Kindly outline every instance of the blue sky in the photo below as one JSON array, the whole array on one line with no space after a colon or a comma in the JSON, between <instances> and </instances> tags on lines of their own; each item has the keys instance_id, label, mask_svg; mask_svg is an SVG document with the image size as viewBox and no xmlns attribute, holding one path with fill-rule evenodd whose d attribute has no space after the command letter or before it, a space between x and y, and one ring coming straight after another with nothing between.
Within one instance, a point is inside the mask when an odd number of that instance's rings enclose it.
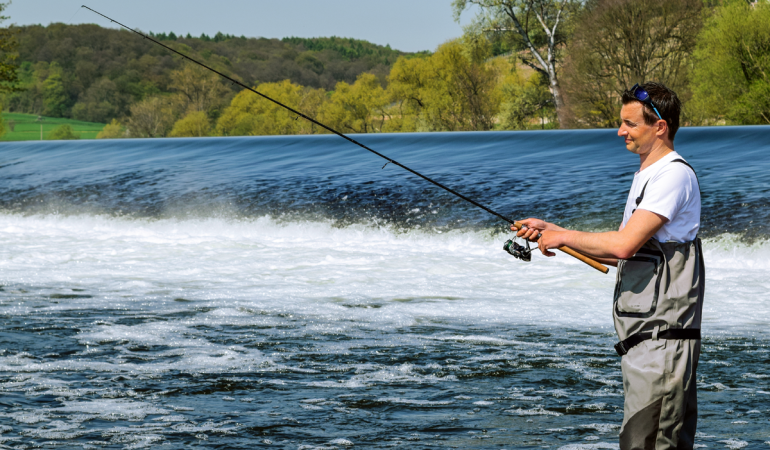
<instances>
[{"instance_id":1,"label":"blue sky","mask_svg":"<svg viewBox=\"0 0 770 450\"><path fill-rule=\"evenodd\" d=\"M71 23L94 23L107 27L116 27L107 21L80 7L84 4L131 27L146 31L199 35L203 33L213 35L218 31L240 36L278 38L289 36L314 37L333 35L367 40L382 45L389 44L394 48L404 51L435 50L439 44L462 34L462 26L453 20L450 0L253 0L135 0L119 2L112 0L13 0L4 13L11 18L4 24L13 23L18 25L37 24L47 25L54 22ZM462 16L462 24L469 22L475 13L467 10Z\"/></svg>"}]
</instances>

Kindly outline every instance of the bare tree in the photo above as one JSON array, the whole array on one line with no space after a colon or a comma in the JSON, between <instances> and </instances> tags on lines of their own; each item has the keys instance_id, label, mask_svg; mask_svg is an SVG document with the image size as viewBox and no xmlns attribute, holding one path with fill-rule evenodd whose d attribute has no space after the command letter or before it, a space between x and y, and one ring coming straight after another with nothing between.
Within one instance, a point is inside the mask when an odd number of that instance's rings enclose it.
<instances>
[{"instance_id":1,"label":"bare tree","mask_svg":"<svg viewBox=\"0 0 770 450\"><path fill-rule=\"evenodd\" d=\"M185 64L182 68L171 73L171 88L179 93L179 99L182 112L190 112L203 111L209 113L213 110L223 106L229 101L230 92L222 83L220 77L207 70L192 64Z\"/></svg>"},{"instance_id":2,"label":"bare tree","mask_svg":"<svg viewBox=\"0 0 770 450\"><path fill-rule=\"evenodd\" d=\"M159 96L155 96L146 99L130 107L131 115L128 121L128 130L131 137L164 137L171 128L174 122L174 112L167 99Z\"/></svg>"},{"instance_id":3,"label":"bare tree","mask_svg":"<svg viewBox=\"0 0 770 450\"><path fill-rule=\"evenodd\" d=\"M558 53L566 40L565 36L560 27L576 2L572 0L453 0L453 7L456 21L463 11L472 5L480 7L482 11L475 20L486 30L495 31L512 35L514 41L524 52L520 54L522 62L547 77L560 127L565 128L569 122L557 69Z\"/></svg>"},{"instance_id":4,"label":"bare tree","mask_svg":"<svg viewBox=\"0 0 770 450\"><path fill-rule=\"evenodd\" d=\"M689 58L695 47L697 35L702 23L701 14L702 0L591 0L576 18L573 37L569 44L569 52L562 72L566 98L577 125L610 127L619 125L620 94L635 83L650 81L662 82L687 99L687 89Z\"/></svg>"}]
</instances>

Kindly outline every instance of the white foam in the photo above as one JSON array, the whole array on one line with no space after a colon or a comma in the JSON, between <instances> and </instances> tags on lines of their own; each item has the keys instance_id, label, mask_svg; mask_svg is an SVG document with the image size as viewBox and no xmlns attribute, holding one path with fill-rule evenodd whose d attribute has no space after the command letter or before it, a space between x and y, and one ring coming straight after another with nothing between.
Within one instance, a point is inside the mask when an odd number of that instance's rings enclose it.
<instances>
[{"instance_id":1,"label":"white foam","mask_svg":"<svg viewBox=\"0 0 770 450\"><path fill-rule=\"evenodd\" d=\"M171 411L146 403L122 399L94 399L87 401L63 401L65 406L51 409L52 412L71 413L83 413L99 419L113 421L117 420L140 421L149 415L163 415L170 414Z\"/></svg>"},{"instance_id":2,"label":"white foam","mask_svg":"<svg viewBox=\"0 0 770 450\"><path fill-rule=\"evenodd\" d=\"M89 433L89 431L84 429L79 423L69 423L57 420L49 423L44 427L35 429L25 430L21 432L22 435L29 436L34 438L56 440L66 440L75 439Z\"/></svg>"},{"instance_id":3,"label":"white foam","mask_svg":"<svg viewBox=\"0 0 770 450\"><path fill-rule=\"evenodd\" d=\"M611 327L610 301L615 277L600 274L564 254L551 259L536 255L529 265L513 259L499 248L506 235L491 236L488 232L455 230L441 234L420 230L398 233L390 229L360 226L337 228L330 222L278 223L268 218L253 220L202 219L135 220L94 216L23 216L0 213L0 238L5 244L0 259L0 283L9 286L49 286L52 294L74 294L64 288L80 288L93 298L70 298L44 306L48 310L90 309L108 304L119 309L148 301L166 310L189 310L189 303L172 302L175 297L214 308L199 321L211 324L270 325L276 318L253 313L260 310L281 311L313 316L346 330L349 321L374 323L382 327L400 327L423 317L474 322L478 324L513 323ZM769 288L770 246L764 241L747 246L730 236L706 242L707 294L704 320L713 326L770 324L770 304L760 301ZM120 339L119 327L103 336L95 330L83 338ZM127 338L152 343L161 340L150 335L133 335L123 328ZM482 335L454 338L494 344L496 338ZM27 306L19 305L9 309L21 315ZM346 307L339 299L360 304L357 308ZM500 340L499 345L517 344Z\"/></svg>"},{"instance_id":4,"label":"white foam","mask_svg":"<svg viewBox=\"0 0 770 450\"><path fill-rule=\"evenodd\" d=\"M187 420L188 419L183 416L179 415L166 415L168 416L164 416L156 418L153 420L164 422L183 422Z\"/></svg>"},{"instance_id":5,"label":"white foam","mask_svg":"<svg viewBox=\"0 0 770 450\"><path fill-rule=\"evenodd\" d=\"M381 402L385 402L397 404L402 404L422 406L444 406L449 405L454 403L451 401L438 401L420 400L408 399L393 397L386 398L378 398L377 401Z\"/></svg>"},{"instance_id":6,"label":"white foam","mask_svg":"<svg viewBox=\"0 0 770 450\"><path fill-rule=\"evenodd\" d=\"M744 378L748 378L761 379L770 378L770 375L764 374L757 374L749 373L745 373L741 375Z\"/></svg>"},{"instance_id":7,"label":"white foam","mask_svg":"<svg viewBox=\"0 0 770 450\"><path fill-rule=\"evenodd\" d=\"M704 328L708 326L733 326L745 328L752 326L766 326L770 320L770 304L763 300L770 287L770 241L759 241L749 245L743 242L738 236L724 235L719 238L704 241L704 258L707 272L706 287L706 299L704 305Z\"/></svg>"},{"instance_id":8,"label":"white foam","mask_svg":"<svg viewBox=\"0 0 770 450\"><path fill-rule=\"evenodd\" d=\"M736 450L744 448L748 446L748 442L733 438L729 438L731 439L717 441L720 443L725 444L725 447L731 450Z\"/></svg>"},{"instance_id":9,"label":"white foam","mask_svg":"<svg viewBox=\"0 0 770 450\"><path fill-rule=\"evenodd\" d=\"M130 449L149 448L165 440L163 434L166 430L159 426L143 424L143 425L128 427L113 427L101 433L105 437L110 437L110 444L127 444L122 448Z\"/></svg>"},{"instance_id":10,"label":"white foam","mask_svg":"<svg viewBox=\"0 0 770 450\"><path fill-rule=\"evenodd\" d=\"M226 421L222 423L217 423L209 421L199 425L188 423L182 423L176 424L171 427L174 431L194 434L205 433L215 433L225 435L235 435L240 428L239 426L228 426L234 422L230 421Z\"/></svg>"},{"instance_id":11,"label":"white foam","mask_svg":"<svg viewBox=\"0 0 770 450\"><path fill-rule=\"evenodd\" d=\"M0 284L19 301L4 305L4 313L18 317L88 312L94 319L78 324L77 341L85 348L72 358L39 358L27 353L0 353L0 371L30 374L36 378L10 380L5 389L35 387L37 393L66 398L63 412L106 419L140 420L147 415L162 414L131 398L137 393L71 389L61 381L44 379L44 374L87 371L128 376L154 376L172 371L183 373L263 373L263 383L356 389L381 384L435 384L457 381L455 365L433 362L424 366L367 364L324 368L355 373L341 380L280 380L282 372L318 373L312 368L300 368L277 353L266 354L252 347L221 344L204 331L219 327L260 327L262 333L285 337L330 334L350 336L352 340L321 343L316 351L332 355L367 346L383 346L382 335L387 331L388 344L418 348L431 339L431 345L467 344L499 347L501 353L520 348L587 378L619 389L601 390L586 395L619 395L620 375L606 379L606 373L583 362L546 353L547 344L500 337L485 331L504 325L611 327L610 298L615 278L597 272L564 255L552 259L536 256L530 265L515 260L500 249L504 236L482 231L457 230L440 234L417 230L401 233L385 228L354 226L339 228L328 222L281 223L267 218L252 220L199 219L137 220L92 216L25 216L0 214ZM762 242L748 246L726 239L705 243L708 270L706 319L713 325L749 325L770 323L770 304L756 293L767 293L768 245ZM400 332L402 328L433 321L454 324L474 323L473 332L449 331L428 336ZM165 318L127 323L118 322L112 310ZM513 360L521 368L527 359L499 354L470 357L479 361ZM519 415L558 415L538 407L507 411ZM30 424L51 420L47 415L23 415L13 419ZM534 403L542 403L543 395L519 393L518 400ZM572 344L562 344L558 351L581 350ZM740 271L733 271L731 264L745 258ZM105 346L117 351L94 358ZM148 352L131 349L135 346L158 348ZM307 402L306 407L340 406ZM102 399L85 402L76 401L94 395ZM767 375L746 373L745 378L762 378Z\"/></svg>"},{"instance_id":12,"label":"white foam","mask_svg":"<svg viewBox=\"0 0 770 450\"><path fill-rule=\"evenodd\" d=\"M299 405L304 409L314 411L321 410L325 409L324 408L320 406L314 405Z\"/></svg>"},{"instance_id":13,"label":"white foam","mask_svg":"<svg viewBox=\"0 0 770 450\"><path fill-rule=\"evenodd\" d=\"M609 443L594 443L590 444L571 444L564 446L559 447L558 450L585 450L606 449L610 449L615 450L619 449L619 444Z\"/></svg>"},{"instance_id":14,"label":"white foam","mask_svg":"<svg viewBox=\"0 0 770 450\"><path fill-rule=\"evenodd\" d=\"M614 432L620 428L621 425L615 424L598 423L600 424L594 424L582 425L581 428L588 429L592 429L602 434L607 433Z\"/></svg>"},{"instance_id":15,"label":"white foam","mask_svg":"<svg viewBox=\"0 0 770 450\"><path fill-rule=\"evenodd\" d=\"M544 347L549 344L542 342L528 342L516 340L503 339L491 336L475 335L467 336L455 335L453 336L433 337L432 339L438 340L462 342L477 344L492 345L507 346L518 345L516 346L537 347Z\"/></svg>"},{"instance_id":16,"label":"white foam","mask_svg":"<svg viewBox=\"0 0 770 450\"><path fill-rule=\"evenodd\" d=\"M562 416L563 414L555 411L545 410L542 406L538 406L538 407L526 410L521 408L514 410L506 410L503 412L514 414L521 416L535 416L539 415L550 416Z\"/></svg>"},{"instance_id":17,"label":"white foam","mask_svg":"<svg viewBox=\"0 0 770 450\"><path fill-rule=\"evenodd\" d=\"M41 422L45 422L50 420L46 414L30 413L23 412L21 413L8 413L0 414L0 416L10 417L14 420L19 423L26 424L35 424Z\"/></svg>"}]
</instances>

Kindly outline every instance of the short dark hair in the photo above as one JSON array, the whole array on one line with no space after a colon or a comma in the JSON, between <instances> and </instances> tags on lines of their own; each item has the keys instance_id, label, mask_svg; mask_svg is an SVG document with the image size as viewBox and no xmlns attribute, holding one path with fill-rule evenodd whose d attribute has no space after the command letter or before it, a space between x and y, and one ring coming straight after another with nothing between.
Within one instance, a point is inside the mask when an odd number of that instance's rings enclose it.
<instances>
[{"instance_id":1,"label":"short dark hair","mask_svg":"<svg viewBox=\"0 0 770 450\"><path fill-rule=\"evenodd\" d=\"M672 142L680 124L680 119L681 103L676 93L661 83L653 82L647 82L639 86L648 93L653 104L660 114L662 119L666 121L668 125L668 137ZM630 90L625 90L622 95L622 101L623 105L633 102L638 102L643 104L643 114L644 120L647 125L652 125L659 120L658 116L650 106L636 99Z\"/></svg>"}]
</instances>

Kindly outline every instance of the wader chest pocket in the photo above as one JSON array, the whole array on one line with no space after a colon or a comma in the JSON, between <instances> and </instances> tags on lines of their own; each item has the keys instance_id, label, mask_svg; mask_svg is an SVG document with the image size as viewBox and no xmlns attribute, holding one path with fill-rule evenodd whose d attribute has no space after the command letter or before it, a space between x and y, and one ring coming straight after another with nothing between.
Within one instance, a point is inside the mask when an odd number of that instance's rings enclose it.
<instances>
[{"instance_id":1,"label":"wader chest pocket","mask_svg":"<svg viewBox=\"0 0 770 450\"><path fill-rule=\"evenodd\" d=\"M657 305L661 275L661 262L664 256L659 253L648 253L640 251L630 259L624 260L619 260L614 300L617 315L623 317L650 317L655 311Z\"/></svg>"}]
</instances>

